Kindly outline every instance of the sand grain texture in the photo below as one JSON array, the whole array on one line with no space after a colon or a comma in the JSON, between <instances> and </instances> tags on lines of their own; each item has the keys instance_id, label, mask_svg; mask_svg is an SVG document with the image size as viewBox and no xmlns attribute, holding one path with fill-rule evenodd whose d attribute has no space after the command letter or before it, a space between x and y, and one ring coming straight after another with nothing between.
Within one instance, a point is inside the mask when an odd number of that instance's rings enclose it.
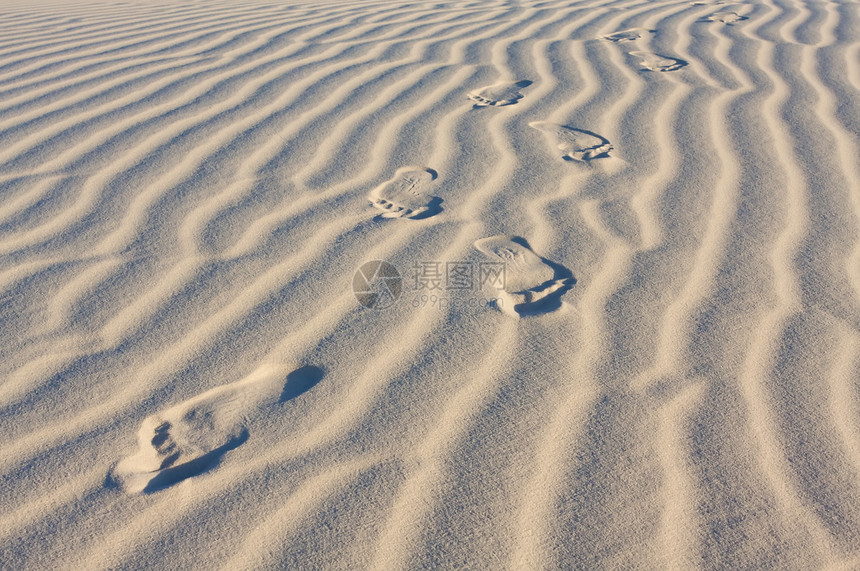
<instances>
[{"instance_id":1,"label":"sand grain texture","mask_svg":"<svg viewBox=\"0 0 860 571\"><path fill-rule=\"evenodd\" d=\"M428 569L856 569L860 564L860 4L851 1L503 0L399 3L379 0L82 2L0 0L0 514L0 567L12 569ZM358 268L381 259L397 270L358 279L368 291L353 292ZM394 305L369 308L383 292Z\"/></svg>"}]
</instances>

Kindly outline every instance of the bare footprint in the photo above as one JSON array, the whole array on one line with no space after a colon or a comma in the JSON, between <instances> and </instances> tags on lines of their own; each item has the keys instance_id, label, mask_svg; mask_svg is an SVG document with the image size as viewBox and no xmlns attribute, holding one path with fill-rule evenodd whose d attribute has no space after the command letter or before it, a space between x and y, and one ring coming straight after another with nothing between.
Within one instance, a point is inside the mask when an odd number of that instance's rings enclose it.
<instances>
[{"instance_id":1,"label":"bare footprint","mask_svg":"<svg viewBox=\"0 0 860 571\"><path fill-rule=\"evenodd\" d=\"M599 39L615 43L631 42L641 38L646 35L657 33L653 30L642 28L633 28L598 37Z\"/></svg>"},{"instance_id":2,"label":"bare footprint","mask_svg":"<svg viewBox=\"0 0 860 571\"><path fill-rule=\"evenodd\" d=\"M628 53L634 56L640 58L640 64L644 70L652 71L665 72L678 70L687 65L686 61L676 58L666 56L650 52L642 51L632 51Z\"/></svg>"},{"instance_id":3,"label":"bare footprint","mask_svg":"<svg viewBox=\"0 0 860 571\"><path fill-rule=\"evenodd\" d=\"M213 389L145 419L137 433L138 451L118 462L109 475L108 481L119 486L130 494L155 492L214 468L225 453L241 445L248 439L247 417L267 401L282 402L300 394L318 382L323 373L317 367L303 367L288 374L289 369L279 365L263 365L241 380Z\"/></svg>"},{"instance_id":4,"label":"bare footprint","mask_svg":"<svg viewBox=\"0 0 860 571\"><path fill-rule=\"evenodd\" d=\"M523 97L519 90L533 84L528 79L515 82L502 82L481 88L467 94L468 98L475 102L473 107L477 108L491 106L502 106L514 104Z\"/></svg>"},{"instance_id":5,"label":"bare footprint","mask_svg":"<svg viewBox=\"0 0 860 571\"><path fill-rule=\"evenodd\" d=\"M441 211L440 205L443 200L430 195L426 192L437 175L435 171L421 167L406 167L398 170L392 179L385 182L373 190L368 197L374 207L382 211L381 216L387 218L399 218L418 219L427 218Z\"/></svg>"},{"instance_id":6,"label":"bare footprint","mask_svg":"<svg viewBox=\"0 0 860 571\"><path fill-rule=\"evenodd\" d=\"M730 25L740 21L749 19L736 13L727 11L725 12L718 12L707 16L701 19L702 22L718 22Z\"/></svg>"},{"instance_id":7,"label":"bare footprint","mask_svg":"<svg viewBox=\"0 0 860 571\"><path fill-rule=\"evenodd\" d=\"M477 240L473 245L493 262L503 264L503 270L490 285L499 299L497 306L503 313L516 318L546 313L557 310L561 307L561 296L573 286L575 280L569 270L542 258L533 252L526 241L522 238L502 235Z\"/></svg>"},{"instance_id":8,"label":"bare footprint","mask_svg":"<svg viewBox=\"0 0 860 571\"><path fill-rule=\"evenodd\" d=\"M592 132L548 122L539 121L529 123L530 126L550 135L555 144L562 152L562 158L571 161L586 162L599 158L608 157L610 152L613 148L609 141L603 137Z\"/></svg>"}]
</instances>

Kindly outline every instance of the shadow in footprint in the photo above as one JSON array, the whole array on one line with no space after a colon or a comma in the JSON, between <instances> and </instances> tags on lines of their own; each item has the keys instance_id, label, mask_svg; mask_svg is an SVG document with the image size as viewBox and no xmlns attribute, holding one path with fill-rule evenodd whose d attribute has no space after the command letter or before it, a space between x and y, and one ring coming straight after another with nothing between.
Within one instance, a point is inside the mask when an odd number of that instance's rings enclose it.
<instances>
[{"instance_id":1,"label":"shadow in footprint","mask_svg":"<svg viewBox=\"0 0 860 571\"><path fill-rule=\"evenodd\" d=\"M503 82L488 86L471 92L467 95L470 100L474 101L473 109L477 109L487 107L497 107L516 104L524 95L518 90L530 86L533 82L529 80L521 80L516 82Z\"/></svg>"},{"instance_id":2,"label":"shadow in footprint","mask_svg":"<svg viewBox=\"0 0 860 571\"><path fill-rule=\"evenodd\" d=\"M571 270L560 264L538 255L540 261L553 270L553 278L533 289L537 292L544 290L549 290L558 284L562 285L526 307L520 307L517 312L522 316L530 316L553 312L561 308L563 295L573 288L577 282ZM510 240L534 252L526 239L515 235Z\"/></svg>"},{"instance_id":3,"label":"shadow in footprint","mask_svg":"<svg viewBox=\"0 0 860 571\"><path fill-rule=\"evenodd\" d=\"M494 281L483 280L485 284L495 289L496 300L491 305L507 315L517 318L552 312L562 307L561 298L576 282L571 271L565 267L540 256L533 251L527 241L523 237L499 235L475 241L475 247L496 264L503 264L503 271L494 274Z\"/></svg>"},{"instance_id":4,"label":"shadow in footprint","mask_svg":"<svg viewBox=\"0 0 860 571\"><path fill-rule=\"evenodd\" d=\"M706 23L717 22L729 25L749 19L734 12L718 12L697 20L698 23Z\"/></svg>"},{"instance_id":5,"label":"shadow in footprint","mask_svg":"<svg viewBox=\"0 0 860 571\"><path fill-rule=\"evenodd\" d=\"M263 364L243 379L207 391L144 419L137 433L138 448L135 453L122 459L111 469L105 482L106 487L119 487L128 493L153 493L209 471L218 466L225 454L246 442L250 434L247 426L266 403L282 403L299 396L314 387L323 378L323 370L317 367L305 366L291 371L287 364Z\"/></svg>"},{"instance_id":6,"label":"shadow in footprint","mask_svg":"<svg viewBox=\"0 0 860 571\"><path fill-rule=\"evenodd\" d=\"M560 264L538 255L541 261L552 269L554 273L553 277L551 281L567 281L571 286L576 284L576 280L571 270ZM524 237L516 236L511 237L511 242L519 244L530 250L534 251L527 240Z\"/></svg>"},{"instance_id":7,"label":"shadow in footprint","mask_svg":"<svg viewBox=\"0 0 860 571\"><path fill-rule=\"evenodd\" d=\"M324 374L322 368L311 366L304 366L294 371L289 374L278 402L283 403L299 396L314 387L322 378Z\"/></svg>"},{"instance_id":8,"label":"shadow in footprint","mask_svg":"<svg viewBox=\"0 0 860 571\"><path fill-rule=\"evenodd\" d=\"M642 28L631 28L633 29L624 30L601 36L598 39L609 42L615 43L632 42L643 37L643 35L656 35L658 30Z\"/></svg>"},{"instance_id":9,"label":"shadow in footprint","mask_svg":"<svg viewBox=\"0 0 860 571\"><path fill-rule=\"evenodd\" d=\"M169 487L186 479L200 475L216 467L225 453L236 448L245 442L249 436L247 429L243 429L240 433L221 446L212 450L201 456L178 466L163 469L153 478L147 484L142 491L145 494L153 493Z\"/></svg>"},{"instance_id":10,"label":"shadow in footprint","mask_svg":"<svg viewBox=\"0 0 860 571\"><path fill-rule=\"evenodd\" d=\"M631 51L629 54L640 59L641 72L668 72L678 70L688 65L688 62L682 59L651 52L641 51Z\"/></svg>"},{"instance_id":11,"label":"shadow in footprint","mask_svg":"<svg viewBox=\"0 0 860 571\"><path fill-rule=\"evenodd\" d=\"M567 161L586 163L592 160L609 157L613 148L609 140L602 136L589 130L570 127L543 121L534 121L528 125L551 136L558 149L562 151L562 158Z\"/></svg>"},{"instance_id":12,"label":"shadow in footprint","mask_svg":"<svg viewBox=\"0 0 860 571\"><path fill-rule=\"evenodd\" d=\"M414 220L426 219L440 212L442 199L428 194L432 184L439 174L433 169L422 167L405 167L398 170L392 178L386 181L371 191L368 197L372 206L381 212L375 218L404 218Z\"/></svg>"},{"instance_id":13,"label":"shadow in footprint","mask_svg":"<svg viewBox=\"0 0 860 571\"><path fill-rule=\"evenodd\" d=\"M443 199L438 197L432 197L426 205L426 210L417 214L413 214L409 219L414 220L420 220L427 219L440 213L444 210L441 206ZM376 218L384 218L384 215L380 214Z\"/></svg>"},{"instance_id":14,"label":"shadow in footprint","mask_svg":"<svg viewBox=\"0 0 860 571\"><path fill-rule=\"evenodd\" d=\"M604 158L609 156L609 152L613 149L608 139L590 130L567 127L569 130L590 136L599 141L584 151L578 149L576 154L565 154L562 158L567 161L583 162L595 159Z\"/></svg>"}]
</instances>

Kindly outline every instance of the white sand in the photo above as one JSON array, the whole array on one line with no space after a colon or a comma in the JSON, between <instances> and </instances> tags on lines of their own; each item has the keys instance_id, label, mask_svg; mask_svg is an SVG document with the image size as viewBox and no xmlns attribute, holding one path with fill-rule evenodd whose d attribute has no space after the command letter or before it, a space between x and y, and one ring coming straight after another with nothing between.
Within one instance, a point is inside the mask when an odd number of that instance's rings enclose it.
<instances>
[{"instance_id":1,"label":"white sand","mask_svg":"<svg viewBox=\"0 0 860 571\"><path fill-rule=\"evenodd\" d=\"M245 1L0 1L0 569L463 569L858 569L860 561L860 3L853 0L645 1Z\"/></svg>"}]
</instances>

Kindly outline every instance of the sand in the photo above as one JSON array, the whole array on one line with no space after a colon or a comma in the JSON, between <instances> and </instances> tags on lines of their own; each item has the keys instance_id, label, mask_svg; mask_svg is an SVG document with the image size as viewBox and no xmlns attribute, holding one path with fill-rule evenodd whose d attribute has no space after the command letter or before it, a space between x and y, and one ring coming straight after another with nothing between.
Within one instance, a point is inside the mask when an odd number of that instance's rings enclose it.
<instances>
[{"instance_id":1,"label":"sand","mask_svg":"<svg viewBox=\"0 0 860 571\"><path fill-rule=\"evenodd\" d=\"M860 553L860 3L853 0L644 1L550 0L395 2L368 0L0 1L0 569L858 569Z\"/></svg>"}]
</instances>

